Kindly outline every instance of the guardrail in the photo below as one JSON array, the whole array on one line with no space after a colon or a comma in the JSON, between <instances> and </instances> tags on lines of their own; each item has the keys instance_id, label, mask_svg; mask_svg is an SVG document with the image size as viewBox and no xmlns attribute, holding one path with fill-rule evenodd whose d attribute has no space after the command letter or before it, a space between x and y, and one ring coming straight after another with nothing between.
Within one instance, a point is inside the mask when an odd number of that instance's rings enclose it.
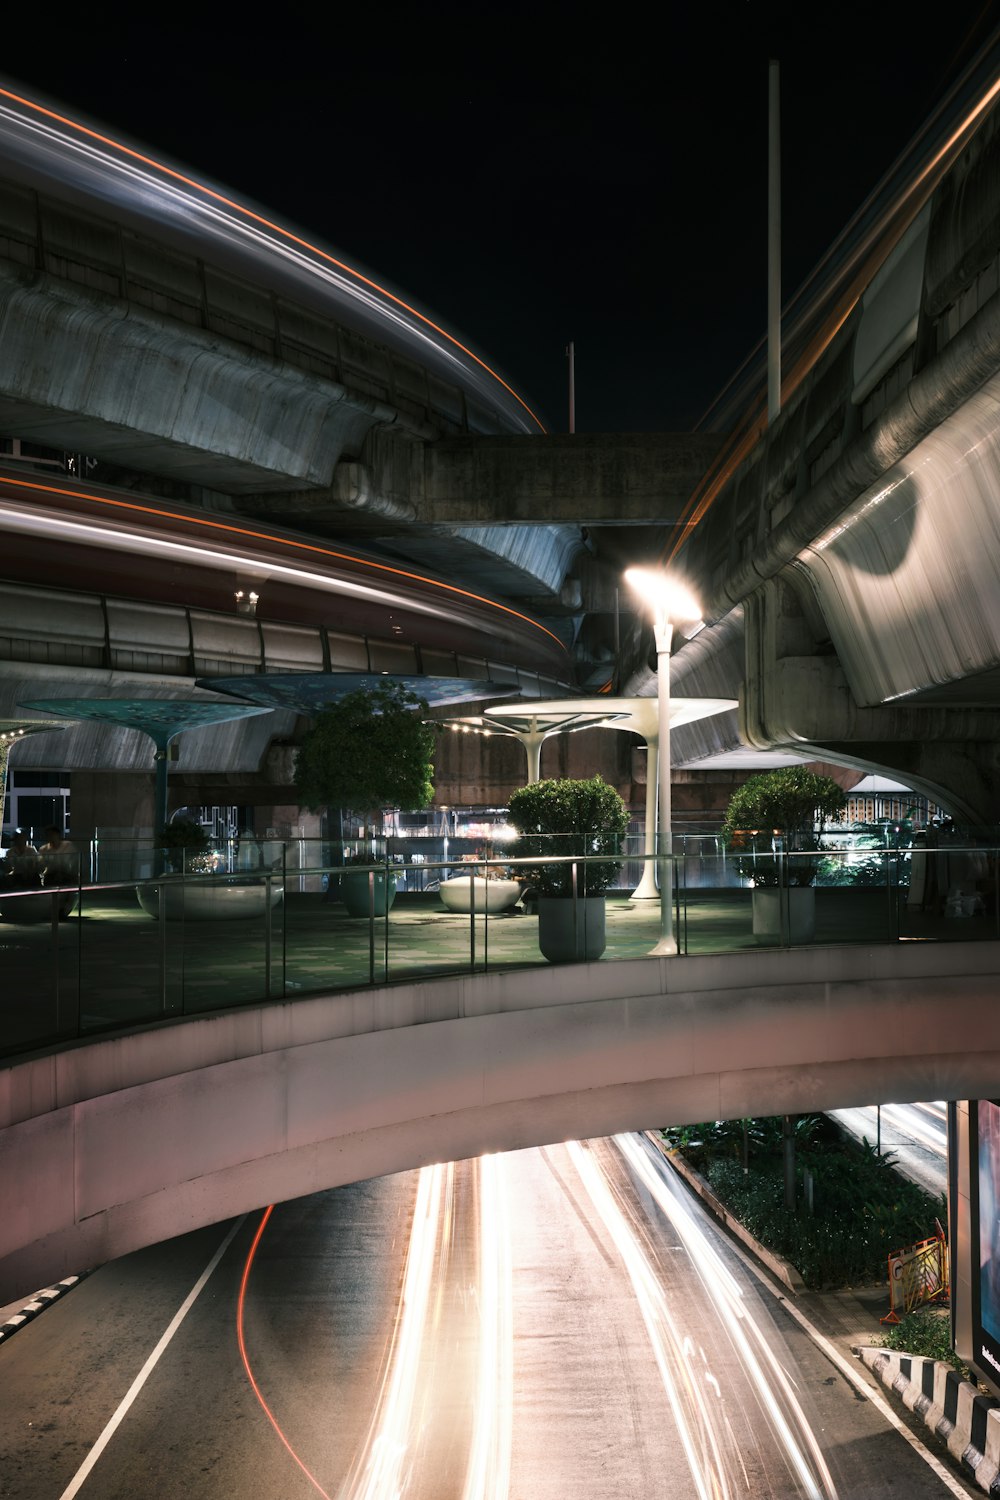
<instances>
[{"instance_id":1,"label":"guardrail","mask_svg":"<svg viewBox=\"0 0 1000 1500\"><path fill-rule=\"evenodd\" d=\"M9 875L0 885L0 1057L67 1043L104 1031L153 1025L234 1007L370 986L540 964L538 902L526 880L525 862L508 859L325 862L300 843L251 848L253 867L206 867L139 879L40 883ZM674 857L674 925L680 956L773 946L875 944L1000 938L1000 895L997 848L951 847L939 850L827 850L818 854L776 854L758 866L753 887L731 855ZM660 904L613 888L605 898L605 962L648 954L660 936ZM542 863L570 869L574 925L585 893L587 864L608 862L566 855ZM806 907L811 924L803 927L800 907Z\"/></svg>"}]
</instances>

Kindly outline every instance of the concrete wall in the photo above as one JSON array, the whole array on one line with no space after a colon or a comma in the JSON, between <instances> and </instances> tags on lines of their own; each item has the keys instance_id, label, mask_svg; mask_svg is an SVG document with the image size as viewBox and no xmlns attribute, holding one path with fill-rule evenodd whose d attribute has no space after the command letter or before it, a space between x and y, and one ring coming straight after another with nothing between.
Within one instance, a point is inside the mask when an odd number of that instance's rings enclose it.
<instances>
[{"instance_id":1,"label":"concrete wall","mask_svg":"<svg viewBox=\"0 0 1000 1500\"><path fill-rule=\"evenodd\" d=\"M499 973L247 1009L96 1042L13 1064L0 1071L0 1172L5 1200L0 1222L0 1302L32 1291L51 1279L259 1205L433 1161L666 1124L922 1098L976 1097L993 1093L1000 1059L1000 1023L994 1003L1000 944L797 951L610 963Z\"/></svg>"}]
</instances>

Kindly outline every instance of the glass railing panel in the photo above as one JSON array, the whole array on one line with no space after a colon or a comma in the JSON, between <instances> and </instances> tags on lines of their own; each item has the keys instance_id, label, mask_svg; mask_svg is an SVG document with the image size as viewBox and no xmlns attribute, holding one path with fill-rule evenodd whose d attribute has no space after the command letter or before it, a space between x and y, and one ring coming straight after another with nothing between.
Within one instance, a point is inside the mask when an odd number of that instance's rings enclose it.
<instances>
[{"instance_id":1,"label":"glass railing panel","mask_svg":"<svg viewBox=\"0 0 1000 1500\"><path fill-rule=\"evenodd\" d=\"M327 843L254 846L250 854L183 873L51 889L0 887L0 1054L8 1055L79 1035L286 997L546 963L539 937L538 903L517 860L418 861L415 879L404 852L394 860L329 862ZM758 856L752 878L743 871L740 860L707 839L677 841L671 923L681 957L781 946L994 939L1000 937L997 848L952 838L946 845L835 848ZM605 961L640 958L652 952L661 934L660 901L633 897L645 861L636 855L604 898ZM556 866L583 890L586 860L561 855ZM135 868L149 870L161 856L133 851ZM361 884L361 906L345 904L349 885ZM812 925L800 926L799 904L809 906ZM592 920L579 909L575 928ZM386 889L394 900L385 912Z\"/></svg>"},{"instance_id":2,"label":"glass railing panel","mask_svg":"<svg viewBox=\"0 0 1000 1500\"><path fill-rule=\"evenodd\" d=\"M284 986L286 997L384 982L385 924L384 910L386 886L385 867L310 862L310 851L304 851L305 862L287 870L282 918ZM369 913L369 897L373 899L375 915Z\"/></svg>"},{"instance_id":3,"label":"glass railing panel","mask_svg":"<svg viewBox=\"0 0 1000 1500\"><path fill-rule=\"evenodd\" d=\"M896 851L900 898L898 905L898 939L917 941L991 940L1000 937L1000 849L955 836L931 834L927 839L915 840L908 849Z\"/></svg>"},{"instance_id":4,"label":"glass railing panel","mask_svg":"<svg viewBox=\"0 0 1000 1500\"><path fill-rule=\"evenodd\" d=\"M26 889L12 880L0 896L0 1034L6 1050L21 1050L76 1033L78 997L78 935L64 922L60 922L60 897L38 888Z\"/></svg>"},{"instance_id":5,"label":"glass railing panel","mask_svg":"<svg viewBox=\"0 0 1000 1500\"><path fill-rule=\"evenodd\" d=\"M175 899L171 898L168 876L161 881L145 880L132 884L102 885L83 889L78 919L80 932L81 1033L168 1018L183 1013L183 925Z\"/></svg>"}]
</instances>

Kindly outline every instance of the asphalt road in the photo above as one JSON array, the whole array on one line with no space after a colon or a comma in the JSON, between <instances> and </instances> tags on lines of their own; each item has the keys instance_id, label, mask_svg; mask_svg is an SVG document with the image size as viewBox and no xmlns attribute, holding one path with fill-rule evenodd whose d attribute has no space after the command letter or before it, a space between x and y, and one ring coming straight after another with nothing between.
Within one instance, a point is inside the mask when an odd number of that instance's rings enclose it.
<instances>
[{"instance_id":1,"label":"asphalt road","mask_svg":"<svg viewBox=\"0 0 1000 1500\"><path fill-rule=\"evenodd\" d=\"M861 1107L830 1111L831 1116L858 1140L866 1139L873 1145L878 1143L883 1154L893 1154L895 1169L933 1196L947 1192L947 1106L942 1100L916 1103Z\"/></svg>"},{"instance_id":2,"label":"asphalt road","mask_svg":"<svg viewBox=\"0 0 1000 1500\"><path fill-rule=\"evenodd\" d=\"M950 1490L794 1322L640 1137L528 1151L367 1182L278 1206L263 1224L261 1213L154 1247L101 1268L0 1347L0 1495L26 1500L142 1496L229 1497L449 1500L533 1500L832 1496L842 1500L942 1496Z\"/></svg>"}]
</instances>

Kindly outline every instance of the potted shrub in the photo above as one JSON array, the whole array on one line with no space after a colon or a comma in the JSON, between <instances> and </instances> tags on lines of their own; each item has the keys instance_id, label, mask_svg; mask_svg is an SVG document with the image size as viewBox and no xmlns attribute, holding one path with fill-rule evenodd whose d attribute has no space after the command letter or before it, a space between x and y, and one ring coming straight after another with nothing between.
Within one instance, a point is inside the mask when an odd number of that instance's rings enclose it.
<instances>
[{"instance_id":1,"label":"potted shrub","mask_svg":"<svg viewBox=\"0 0 1000 1500\"><path fill-rule=\"evenodd\" d=\"M210 848L210 838L203 826L191 819L178 817L164 826L160 832L156 846L165 853L165 865L172 873L203 873L209 868L205 860Z\"/></svg>"},{"instance_id":2,"label":"potted shrub","mask_svg":"<svg viewBox=\"0 0 1000 1500\"><path fill-rule=\"evenodd\" d=\"M620 844L628 828L628 814L620 795L598 776L591 779L542 780L517 790L511 797L508 820L520 833L511 850L512 857L529 862L519 867L518 873L537 894L540 946L543 956L553 962L581 961L599 958L605 949L605 892L621 868ZM543 861L574 855L581 862L552 864Z\"/></svg>"},{"instance_id":3,"label":"potted shrub","mask_svg":"<svg viewBox=\"0 0 1000 1500\"><path fill-rule=\"evenodd\" d=\"M815 933L815 880L819 858L820 841L826 819L845 806L845 792L833 779L794 765L752 776L732 795L722 828L723 839L734 856L738 872L753 883L753 932L758 942L779 942L784 931L793 943L811 941Z\"/></svg>"},{"instance_id":4,"label":"potted shrub","mask_svg":"<svg viewBox=\"0 0 1000 1500\"><path fill-rule=\"evenodd\" d=\"M295 780L301 803L313 810L351 809L371 817L389 807L411 810L426 808L433 797L433 763L434 731L422 720L428 704L394 680L388 679L370 687L363 686L320 710L297 751ZM344 874L339 895L351 916L385 915L395 897L395 876L366 870Z\"/></svg>"}]
</instances>

